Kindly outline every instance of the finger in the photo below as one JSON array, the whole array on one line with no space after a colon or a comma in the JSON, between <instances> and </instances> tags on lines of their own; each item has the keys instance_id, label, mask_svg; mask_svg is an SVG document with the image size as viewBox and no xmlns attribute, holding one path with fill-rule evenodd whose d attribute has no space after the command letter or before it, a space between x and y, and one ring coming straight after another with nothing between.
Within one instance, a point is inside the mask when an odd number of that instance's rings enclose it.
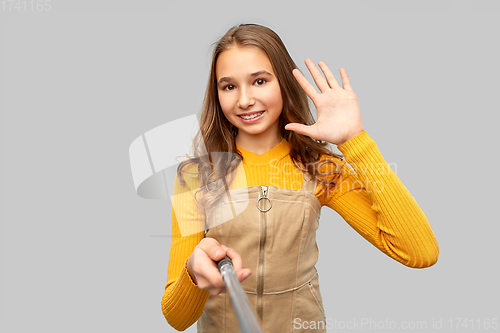
<instances>
[{"instance_id":1,"label":"finger","mask_svg":"<svg viewBox=\"0 0 500 333\"><path fill-rule=\"evenodd\" d=\"M226 252L222 246L220 245L218 241L213 238L208 237L202 239L197 246L198 247L204 251L209 257L210 258L215 261L218 261L225 257L226 253Z\"/></svg>"},{"instance_id":2,"label":"finger","mask_svg":"<svg viewBox=\"0 0 500 333\"><path fill-rule=\"evenodd\" d=\"M311 74L316 84L321 92L323 92L330 88L324 77L316 66L312 61L312 60L308 58L308 59L305 60L305 63Z\"/></svg>"},{"instance_id":3,"label":"finger","mask_svg":"<svg viewBox=\"0 0 500 333\"><path fill-rule=\"evenodd\" d=\"M239 281L242 282L250 276L251 276L251 270L247 268L244 268L236 273Z\"/></svg>"},{"instance_id":4,"label":"finger","mask_svg":"<svg viewBox=\"0 0 500 333\"><path fill-rule=\"evenodd\" d=\"M207 267L206 275L205 278L208 283L207 288L221 288L225 287L225 283L218 269L219 268L214 267L214 270L210 269L210 271Z\"/></svg>"},{"instance_id":5,"label":"finger","mask_svg":"<svg viewBox=\"0 0 500 333\"><path fill-rule=\"evenodd\" d=\"M287 130L290 130L296 132L296 133L308 136L312 138L314 138L313 125L309 125L309 126L297 123L290 123L285 126L286 131Z\"/></svg>"},{"instance_id":6,"label":"finger","mask_svg":"<svg viewBox=\"0 0 500 333\"><path fill-rule=\"evenodd\" d=\"M302 88L309 97L310 97L313 101L318 94L319 96L319 94L316 90L298 69L293 69L292 73Z\"/></svg>"},{"instance_id":7,"label":"finger","mask_svg":"<svg viewBox=\"0 0 500 333\"><path fill-rule=\"evenodd\" d=\"M236 271L241 270L243 267L242 259L240 255L233 249L232 248L228 248L226 252L226 254L231 260Z\"/></svg>"},{"instance_id":8,"label":"finger","mask_svg":"<svg viewBox=\"0 0 500 333\"><path fill-rule=\"evenodd\" d=\"M228 292L227 291L225 287L223 288L219 288L211 289L207 290L211 293L210 294L215 296L220 294Z\"/></svg>"},{"instance_id":9,"label":"finger","mask_svg":"<svg viewBox=\"0 0 500 333\"><path fill-rule=\"evenodd\" d=\"M203 271L198 272L199 277L198 280L198 285L200 289L207 289L207 290L215 288L221 288L225 286L222 276L219 271L219 270L214 261L208 259L207 261L202 263L200 268Z\"/></svg>"},{"instance_id":10,"label":"finger","mask_svg":"<svg viewBox=\"0 0 500 333\"><path fill-rule=\"evenodd\" d=\"M328 66L322 61L318 63L318 64L325 75L326 78L328 82L330 88L335 89L333 88L338 88L340 87L336 79L333 74L330 70Z\"/></svg>"},{"instance_id":11,"label":"finger","mask_svg":"<svg viewBox=\"0 0 500 333\"><path fill-rule=\"evenodd\" d=\"M226 253L229 258L230 258L232 262L237 276L239 281L241 282L251 275L251 270L247 268L244 268L241 256L234 249L225 247L226 246L222 245L221 246L226 249Z\"/></svg>"},{"instance_id":12,"label":"finger","mask_svg":"<svg viewBox=\"0 0 500 333\"><path fill-rule=\"evenodd\" d=\"M342 68L338 71L340 71L341 77L342 78L343 88L347 90L353 91L352 87L350 83L350 80L346 71L345 68Z\"/></svg>"}]
</instances>

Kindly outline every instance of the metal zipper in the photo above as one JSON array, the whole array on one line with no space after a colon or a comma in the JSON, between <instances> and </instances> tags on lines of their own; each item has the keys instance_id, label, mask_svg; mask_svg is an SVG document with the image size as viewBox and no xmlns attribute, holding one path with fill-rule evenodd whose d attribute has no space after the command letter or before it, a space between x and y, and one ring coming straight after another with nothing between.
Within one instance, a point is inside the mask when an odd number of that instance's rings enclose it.
<instances>
[{"instance_id":1,"label":"metal zipper","mask_svg":"<svg viewBox=\"0 0 500 333\"><path fill-rule=\"evenodd\" d=\"M260 241L260 245L259 258L260 258L259 265L259 282L257 290L258 306L257 313L258 311L258 315L262 320L262 307L263 285L263 271L264 251L264 247L266 236L266 225L265 214L272 206L271 200L267 197L268 193L268 186L261 186L262 190L262 196L257 202L257 208L261 211L262 221L262 236ZM266 208L266 201L269 201L269 208ZM261 201L263 201L262 206L263 206L261 209Z\"/></svg>"}]
</instances>

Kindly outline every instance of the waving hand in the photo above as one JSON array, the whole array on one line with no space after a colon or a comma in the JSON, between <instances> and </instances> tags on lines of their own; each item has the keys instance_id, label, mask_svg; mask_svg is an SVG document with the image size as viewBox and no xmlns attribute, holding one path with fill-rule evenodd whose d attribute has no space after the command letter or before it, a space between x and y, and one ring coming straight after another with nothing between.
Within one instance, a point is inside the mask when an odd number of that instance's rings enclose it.
<instances>
[{"instance_id":1,"label":"waving hand","mask_svg":"<svg viewBox=\"0 0 500 333\"><path fill-rule=\"evenodd\" d=\"M285 126L285 129L294 131L300 134L306 135L314 139L325 141L338 145L340 145L360 133L364 130L362 124L358 100L350 84L349 78L345 69L341 67L340 71L343 87L340 87L333 74L324 62L317 63L325 75L325 78L310 59L306 59L305 63L321 93L318 93L315 89L298 69L294 69L292 73L303 89L313 102L317 111L317 120L315 124L309 126L296 123L290 123Z\"/></svg>"}]
</instances>

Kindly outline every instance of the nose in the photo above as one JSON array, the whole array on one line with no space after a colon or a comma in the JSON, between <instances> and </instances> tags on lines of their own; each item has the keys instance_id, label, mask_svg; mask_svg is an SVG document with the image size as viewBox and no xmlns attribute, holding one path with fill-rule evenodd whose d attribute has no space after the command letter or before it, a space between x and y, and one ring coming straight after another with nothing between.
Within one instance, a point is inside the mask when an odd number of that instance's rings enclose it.
<instances>
[{"instance_id":1,"label":"nose","mask_svg":"<svg viewBox=\"0 0 500 333\"><path fill-rule=\"evenodd\" d=\"M238 107L243 108L241 109L246 109L250 106L252 106L255 102L254 98L251 91L251 88L243 87L240 89L240 93L238 101Z\"/></svg>"}]
</instances>

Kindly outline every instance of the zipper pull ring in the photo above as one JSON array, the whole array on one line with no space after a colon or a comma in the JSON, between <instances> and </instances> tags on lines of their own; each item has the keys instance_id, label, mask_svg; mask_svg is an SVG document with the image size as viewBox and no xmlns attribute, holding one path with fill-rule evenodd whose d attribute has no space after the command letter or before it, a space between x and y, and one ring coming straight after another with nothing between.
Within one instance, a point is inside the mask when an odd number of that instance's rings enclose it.
<instances>
[{"instance_id":1,"label":"zipper pull ring","mask_svg":"<svg viewBox=\"0 0 500 333\"><path fill-rule=\"evenodd\" d=\"M268 187L266 186L262 186L263 196L258 199L257 203L257 207L261 212L265 212L269 211L272 207L272 201L267 197L268 191ZM266 204L265 205L265 200L263 203L263 208L261 208L261 203L260 205L261 200L262 200L266 199L267 199L269 203L269 207L267 208L265 208Z\"/></svg>"}]
</instances>

